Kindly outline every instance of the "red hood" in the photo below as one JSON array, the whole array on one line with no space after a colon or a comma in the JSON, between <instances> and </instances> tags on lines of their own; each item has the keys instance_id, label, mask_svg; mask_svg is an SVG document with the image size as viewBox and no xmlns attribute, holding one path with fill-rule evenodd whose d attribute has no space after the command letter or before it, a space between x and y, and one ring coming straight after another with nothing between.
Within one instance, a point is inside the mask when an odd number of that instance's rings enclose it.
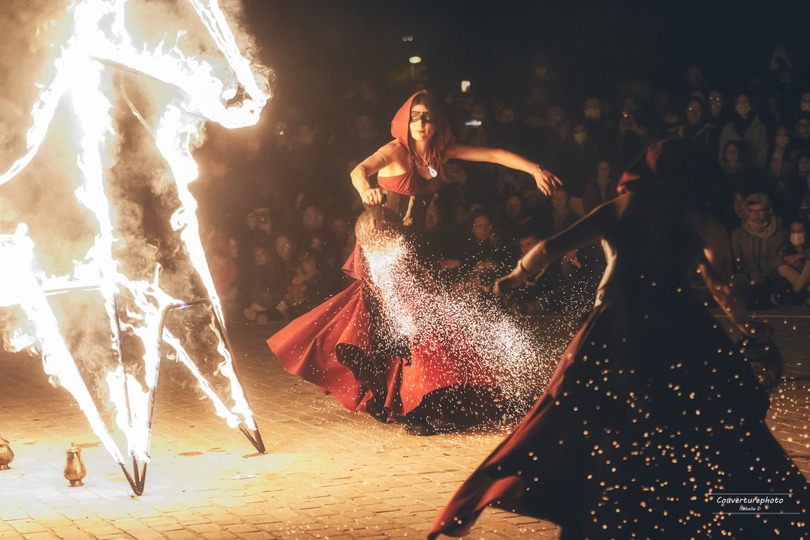
<instances>
[{"instance_id":1,"label":"red hood","mask_svg":"<svg viewBox=\"0 0 810 540\"><path fill-rule=\"evenodd\" d=\"M413 101L418 94L427 94L427 91L421 90L410 97L396 113L391 123L391 135L405 147L410 149L408 142L410 119L410 113ZM449 126L445 122L445 126L437 126L437 130L435 135L438 146L439 154L443 155L444 151L453 141L453 136Z\"/></svg>"}]
</instances>

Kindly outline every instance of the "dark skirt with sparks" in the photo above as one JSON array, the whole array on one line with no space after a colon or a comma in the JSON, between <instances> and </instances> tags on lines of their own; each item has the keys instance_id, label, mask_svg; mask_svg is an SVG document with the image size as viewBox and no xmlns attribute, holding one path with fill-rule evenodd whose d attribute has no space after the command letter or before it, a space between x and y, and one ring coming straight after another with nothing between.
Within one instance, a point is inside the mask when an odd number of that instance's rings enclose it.
<instances>
[{"instance_id":1,"label":"dark skirt with sparks","mask_svg":"<svg viewBox=\"0 0 810 540\"><path fill-rule=\"evenodd\" d=\"M771 434L763 419L770 403L749 366L714 318L684 291L647 315L631 300L599 305L587 319L565 352L544 394L512 433L462 485L433 525L431 539L441 534L460 537L468 532L481 512L491 506L551 521L563 527L563 538L747 538L800 538L807 521L808 483ZM757 495L760 501L746 504L740 494Z\"/></svg>"}]
</instances>

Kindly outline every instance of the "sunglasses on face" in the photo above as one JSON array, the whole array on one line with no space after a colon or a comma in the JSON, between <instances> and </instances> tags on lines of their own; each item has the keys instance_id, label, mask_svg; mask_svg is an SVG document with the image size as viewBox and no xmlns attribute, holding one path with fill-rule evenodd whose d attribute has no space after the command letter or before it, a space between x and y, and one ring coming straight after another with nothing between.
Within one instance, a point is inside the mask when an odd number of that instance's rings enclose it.
<instances>
[{"instance_id":1,"label":"sunglasses on face","mask_svg":"<svg viewBox=\"0 0 810 540\"><path fill-rule=\"evenodd\" d=\"M432 118L428 112L422 112L412 111L410 115L410 122L413 123L421 121L421 122L426 124L432 122Z\"/></svg>"}]
</instances>

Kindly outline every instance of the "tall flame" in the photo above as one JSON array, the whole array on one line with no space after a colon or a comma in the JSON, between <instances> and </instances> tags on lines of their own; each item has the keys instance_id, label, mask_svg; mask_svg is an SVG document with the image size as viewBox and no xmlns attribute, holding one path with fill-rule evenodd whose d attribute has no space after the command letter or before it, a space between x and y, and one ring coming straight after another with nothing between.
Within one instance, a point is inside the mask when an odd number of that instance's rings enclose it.
<instances>
[{"instance_id":1,"label":"tall flame","mask_svg":"<svg viewBox=\"0 0 810 540\"><path fill-rule=\"evenodd\" d=\"M114 77L119 70L140 74L175 89L158 108L151 123L129 104L140 121L149 131L174 180L180 205L171 218L172 228L177 231L211 301L213 314L224 330L224 317L200 240L196 202L188 187L199 176L191 149L200 142L202 125L209 119L231 129L255 124L268 100L267 82L240 52L235 37L216 0L187 0L202 22L218 52L214 55L186 55L177 44L170 48L163 42L151 48L136 40L128 23L133 0L73 0L66 12L70 22L66 39L55 52L52 75L37 97L31 110L33 124L26 136L26 151L0 178L0 186L13 179L29 165L40 149L59 108L66 107L77 129L74 138L79 148L78 163L81 179L75 194L80 205L92 214L96 229L95 240L69 276L48 276L38 266L34 244L21 224L13 234L0 235L0 255L3 259L0 306L20 306L26 320L16 335L41 351L46 371L66 387L80 404L94 430L116 461L123 464L123 457L102 420L63 337L47 298L48 291L91 287L100 292L110 325L111 348L119 366L107 374L110 396L117 409L116 423L126 436L129 454L144 463L149 462L149 408L157 383L161 342L174 349L176 358L189 369L229 425L257 429L252 412L236 375L231 356L221 335L217 351L222 358L218 371L228 377L234 404L229 408L219 397L175 336L160 324L167 309L183 304L161 289L157 277L152 283L127 279L114 256L116 241L115 210L107 194L105 178L111 165L108 155L116 136L112 120L114 104ZM132 332L144 342L143 364L146 388L131 374L125 372L121 351L121 330ZM120 324L118 299L125 291L138 307L127 311L128 322Z\"/></svg>"}]
</instances>

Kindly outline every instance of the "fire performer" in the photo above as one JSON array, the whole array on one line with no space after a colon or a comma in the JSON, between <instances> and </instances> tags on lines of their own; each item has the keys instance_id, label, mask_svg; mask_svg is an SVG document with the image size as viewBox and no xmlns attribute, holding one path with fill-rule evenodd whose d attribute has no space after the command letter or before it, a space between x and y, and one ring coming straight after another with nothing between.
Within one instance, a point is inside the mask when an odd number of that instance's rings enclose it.
<instances>
[{"instance_id":1,"label":"fire performer","mask_svg":"<svg viewBox=\"0 0 810 540\"><path fill-rule=\"evenodd\" d=\"M412 95L396 114L392 122L393 140L358 165L351 173L352 181L366 206L373 208L357 220L358 244L343 270L357 280L345 290L307 314L295 320L268 340L268 345L286 369L332 394L349 410L368 412L381 421L405 423L408 432L419 436L470 427L500 415L501 396L493 377L471 348L459 345L465 339L451 321L442 321L443 328L435 332L407 331L398 334L390 328L403 321L392 321L379 287L373 283L365 251L378 242L363 242L376 235L367 233L384 222L386 230L417 230L424 224L427 208L440 186L442 165L449 159L493 162L532 174L540 190L549 195L560 182L555 176L538 165L505 150L463 146L454 142L449 126L438 104L429 93L422 91ZM429 299L412 297L395 318L421 317L420 310L435 310ZM420 276L428 290L437 286L415 260L405 263L414 270L406 276ZM379 187L371 187L369 176L378 172ZM385 204L386 211L381 213L380 204Z\"/></svg>"},{"instance_id":2,"label":"fire performer","mask_svg":"<svg viewBox=\"0 0 810 540\"><path fill-rule=\"evenodd\" d=\"M409 98L396 114L392 122L391 133L395 139L361 162L351 173L352 182L365 205L384 204L398 213L407 227L423 227L428 206L441 185L443 165L451 159L479 162L490 162L522 171L532 176L538 188L546 195L550 195L556 185L561 184L558 178L539 165L513 153L501 149L467 146L456 143L442 109L433 96L425 91L420 91ZM378 187L372 187L369 178L378 173Z\"/></svg>"},{"instance_id":3,"label":"fire performer","mask_svg":"<svg viewBox=\"0 0 810 540\"><path fill-rule=\"evenodd\" d=\"M425 435L467 428L500 418L505 414L504 400L492 371L477 354L453 320L455 315L440 302L434 302L437 284L419 263L404 236L400 217L391 209L376 204L358 218L356 226L359 259L366 270L349 288L295 321L267 341L286 369L332 394L349 410L366 412L383 422L403 423L410 434ZM399 292L388 294L395 283L402 288ZM436 328L433 321L442 321L442 328Z\"/></svg>"},{"instance_id":4,"label":"fire performer","mask_svg":"<svg viewBox=\"0 0 810 540\"><path fill-rule=\"evenodd\" d=\"M806 479L773 437L764 421L770 401L747 359L749 349L735 346L714 318L690 293L687 270L697 257L712 295L748 341L767 344L772 332L765 324L750 319L739 293L730 283L730 247L722 225L707 210L708 190L719 181L709 157L702 160L687 141L666 141L653 145L620 181L620 197L597 208L573 227L535 246L511 273L497 281L497 294L506 294L570 250L602 238L609 261L594 308L564 354L546 390L522 422L466 480L435 521L430 537L465 535L487 505L552 521L563 527L563 538L743 538L798 537L806 532L808 487Z\"/></svg>"}]
</instances>

